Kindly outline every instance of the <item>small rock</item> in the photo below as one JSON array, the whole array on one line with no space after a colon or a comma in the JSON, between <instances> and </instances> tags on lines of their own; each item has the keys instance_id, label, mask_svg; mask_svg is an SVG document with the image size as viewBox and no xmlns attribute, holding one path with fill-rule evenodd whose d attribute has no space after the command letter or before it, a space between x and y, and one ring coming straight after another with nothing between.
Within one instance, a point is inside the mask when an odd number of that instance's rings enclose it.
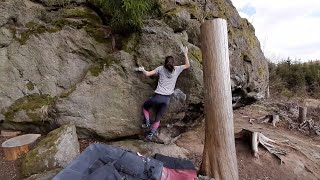
<instances>
[{"instance_id":1,"label":"small rock","mask_svg":"<svg viewBox=\"0 0 320 180\"><path fill-rule=\"evenodd\" d=\"M66 167L80 152L78 138L77 139L76 129L74 125L65 125L49 133L46 138L40 141L36 148L29 152L25 158L22 163L22 176L28 176L39 173L52 170L53 169Z\"/></svg>"}]
</instances>

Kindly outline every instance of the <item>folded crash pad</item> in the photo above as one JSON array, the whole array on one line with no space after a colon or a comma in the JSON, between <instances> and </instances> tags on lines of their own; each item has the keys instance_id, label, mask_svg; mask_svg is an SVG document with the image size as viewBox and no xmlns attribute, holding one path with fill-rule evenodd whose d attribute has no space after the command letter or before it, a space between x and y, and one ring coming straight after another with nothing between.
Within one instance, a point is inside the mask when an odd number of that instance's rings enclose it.
<instances>
[{"instance_id":1,"label":"folded crash pad","mask_svg":"<svg viewBox=\"0 0 320 180\"><path fill-rule=\"evenodd\" d=\"M88 147L73 161L64 169L55 176L52 180L69 180L73 179L82 180L120 180L124 179L129 180L160 180L163 166L163 163L159 161L152 158L145 157L137 155L136 153L132 152L108 145L100 144L93 144Z\"/></svg>"},{"instance_id":2,"label":"folded crash pad","mask_svg":"<svg viewBox=\"0 0 320 180\"><path fill-rule=\"evenodd\" d=\"M193 161L183 159L166 156L160 154L156 154L154 158L159 161L163 162L163 167L161 180L194 180L197 175L197 173L195 167L192 162Z\"/></svg>"}]
</instances>

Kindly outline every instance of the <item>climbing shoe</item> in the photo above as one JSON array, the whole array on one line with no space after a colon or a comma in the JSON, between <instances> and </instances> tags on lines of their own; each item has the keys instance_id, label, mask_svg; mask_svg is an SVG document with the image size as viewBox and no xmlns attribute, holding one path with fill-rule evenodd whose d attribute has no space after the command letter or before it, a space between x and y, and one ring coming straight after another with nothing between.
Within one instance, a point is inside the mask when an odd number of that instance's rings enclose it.
<instances>
[{"instance_id":1,"label":"climbing shoe","mask_svg":"<svg viewBox=\"0 0 320 180\"><path fill-rule=\"evenodd\" d=\"M145 123L147 124L142 124L142 128L146 129L150 128L150 123Z\"/></svg>"}]
</instances>

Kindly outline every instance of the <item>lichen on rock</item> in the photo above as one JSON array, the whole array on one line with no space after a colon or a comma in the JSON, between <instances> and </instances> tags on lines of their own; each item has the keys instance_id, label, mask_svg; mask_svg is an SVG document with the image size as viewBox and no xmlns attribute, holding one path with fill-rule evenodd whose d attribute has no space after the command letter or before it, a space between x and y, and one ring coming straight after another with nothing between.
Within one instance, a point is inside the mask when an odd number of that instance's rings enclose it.
<instances>
[{"instance_id":1,"label":"lichen on rock","mask_svg":"<svg viewBox=\"0 0 320 180\"><path fill-rule=\"evenodd\" d=\"M67 166L79 153L79 144L76 132L75 125L65 125L51 132L43 139L36 145L35 149L31 150L26 156L23 160L22 165L22 176L28 176L39 173L52 170L58 168L63 168Z\"/></svg>"},{"instance_id":2,"label":"lichen on rock","mask_svg":"<svg viewBox=\"0 0 320 180\"><path fill-rule=\"evenodd\" d=\"M41 121L43 115L41 111L41 108L45 106L49 106L53 105L56 99L55 98L48 95L31 94L21 98L17 100L10 106L8 108L2 109L1 113L5 116L5 120L7 121L20 122L25 121L30 122L34 122Z\"/></svg>"}]
</instances>

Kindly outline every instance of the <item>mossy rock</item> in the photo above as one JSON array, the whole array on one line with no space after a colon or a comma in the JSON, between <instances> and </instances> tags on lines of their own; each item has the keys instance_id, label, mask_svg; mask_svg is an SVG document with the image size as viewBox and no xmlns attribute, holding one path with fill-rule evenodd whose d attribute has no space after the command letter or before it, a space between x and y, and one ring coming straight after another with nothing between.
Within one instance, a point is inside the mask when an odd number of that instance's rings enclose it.
<instances>
[{"instance_id":1,"label":"mossy rock","mask_svg":"<svg viewBox=\"0 0 320 180\"><path fill-rule=\"evenodd\" d=\"M99 26L91 25L87 25L85 28L85 29L90 36L94 38L97 42L104 43L106 43L111 44L111 40L112 39L108 38L110 34L110 29L106 29Z\"/></svg>"},{"instance_id":2,"label":"mossy rock","mask_svg":"<svg viewBox=\"0 0 320 180\"><path fill-rule=\"evenodd\" d=\"M140 34L138 33L134 33L132 34L128 37L123 40L122 41L122 49L127 52L130 53L134 51L136 46L138 45L140 37Z\"/></svg>"},{"instance_id":3,"label":"mossy rock","mask_svg":"<svg viewBox=\"0 0 320 180\"><path fill-rule=\"evenodd\" d=\"M66 18L70 18L83 19L88 21L94 23L100 24L102 22L99 16L93 11L92 10L85 7L75 7L71 8L68 8L63 10L62 15L62 17Z\"/></svg>"},{"instance_id":4,"label":"mossy rock","mask_svg":"<svg viewBox=\"0 0 320 180\"><path fill-rule=\"evenodd\" d=\"M31 21L32 22L28 22L26 25L27 30L20 31L20 30L14 27L11 28L12 34L13 32L14 39L18 41L21 45L24 45L29 38L33 35L37 35L42 34L46 32L53 33L58 31L61 29L58 29L58 28L45 25L36 23L36 22Z\"/></svg>"},{"instance_id":5,"label":"mossy rock","mask_svg":"<svg viewBox=\"0 0 320 180\"><path fill-rule=\"evenodd\" d=\"M23 160L21 168L23 176L28 176L39 173L52 170L58 168L64 167L79 154L79 144L76 133L76 129L74 125L65 125L51 132L43 139L38 143L34 149L29 152Z\"/></svg>"},{"instance_id":6,"label":"mossy rock","mask_svg":"<svg viewBox=\"0 0 320 180\"><path fill-rule=\"evenodd\" d=\"M19 112L25 112L31 121L41 121L42 119L42 115L40 109L45 106L50 106L54 104L56 99L57 98L52 97L49 95L30 94L17 100L9 107L5 109L2 109L1 113L5 116L5 121L11 121L18 122L20 121L15 118L15 115Z\"/></svg>"},{"instance_id":7,"label":"mossy rock","mask_svg":"<svg viewBox=\"0 0 320 180\"><path fill-rule=\"evenodd\" d=\"M28 90L32 91L33 89L34 91L34 87L35 88L33 83L30 81L26 84Z\"/></svg>"},{"instance_id":8,"label":"mossy rock","mask_svg":"<svg viewBox=\"0 0 320 180\"><path fill-rule=\"evenodd\" d=\"M56 20L51 23L51 25L55 26L57 29L61 30L63 27L68 26L78 29L79 29L83 28L86 24L81 21L67 19L61 18L60 18Z\"/></svg>"},{"instance_id":9,"label":"mossy rock","mask_svg":"<svg viewBox=\"0 0 320 180\"><path fill-rule=\"evenodd\" d=\"M116 60L110 56L107 57L98 59L97 61L92 64L89 68L89 72L90 72L92 76L97 76L103 71L108 68L113 64L117 61Z\"/></svg>"},{"instance_id":10,"label":"mossy rock","mask_svg":"<svg viewBox=\"0 0 320 180\"><path fill-rule=\"evenodd\" d=\"M62 98L65 98L69 96L70 94L76 90L76 84L74 85L72 85L71 88L68 89L61 93L62 94L58 97Z\"/></svg>"},{"instance_id":11,"label":"mossy rock","mask_svg":"<svg viewBox=\"0 0 320 180\"><path fill-rule=\"evenodd\" d=\"M202 54L201 49L195 46L191 46L190 48L189 46L188 56L193 59L196 60L201 64L202 64Z\"/></svg>"}]
</instances>

